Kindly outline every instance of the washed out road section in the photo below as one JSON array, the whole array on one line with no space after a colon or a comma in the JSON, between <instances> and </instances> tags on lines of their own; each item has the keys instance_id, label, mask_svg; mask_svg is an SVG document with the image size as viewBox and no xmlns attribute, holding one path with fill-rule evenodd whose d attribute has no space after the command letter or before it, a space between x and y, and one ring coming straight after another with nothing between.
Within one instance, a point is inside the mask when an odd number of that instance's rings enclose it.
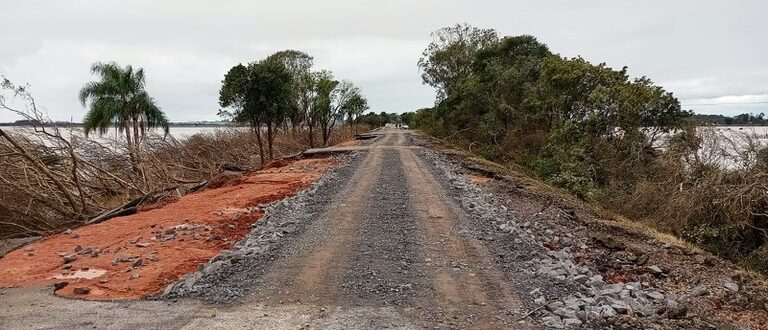
<instances>
[{"instance_id":1,"label":"washed out road section","mask_svg":"<svg viewBox=\"0 0 768 330\"><path fill-rule=\"evenodd\" d=\"M56 291L57 295L96 300L134 299L158 294L185 274L195 271L199 266L244 237L263 213L258 206L286 198L305 188L339 162L333 158L317 158L279 164L283 166L245 174L217 188L190 194L164 206L54 235L7 254L0 261L0 288L52 284L57 283L63 287Z\"/></svg>"}]
</instances>

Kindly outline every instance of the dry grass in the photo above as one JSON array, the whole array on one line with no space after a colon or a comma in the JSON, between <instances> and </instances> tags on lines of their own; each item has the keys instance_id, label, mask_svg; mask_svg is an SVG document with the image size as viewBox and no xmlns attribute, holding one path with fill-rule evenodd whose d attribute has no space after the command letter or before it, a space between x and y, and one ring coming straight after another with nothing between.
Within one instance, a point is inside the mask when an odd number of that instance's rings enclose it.
<instances>
[{"instance_id":1,"label":"dry grass","mask_svg":"<svg viewBox=\"0 0 768 330\"><path fill-rule=\"evenodd\" d=\"M530 191L547 195L593 210L603 224L611 225L695 252L706 250L736 262L745 270L768 273L768 248L766 232L768 228L768 154L756 138L748 133L718 131L714 129L699 129L671 139L663 149L646 163L630 164L633 170L620 170L628 165L627 160L609 158L606 167L616 169L610 172L609 185L601 188L592 199L577 198L568 191L537 180L530 169L516 164L502 165L463 151L459 153L476 163L492 169L516 184L525 185ZM440 144L450 148L450 143L439 139Z\"/></svg>"},{"instance_id":2,"label":"dry grass","mask_svg":"<svg viewBox=\"0 0 768 330\"><path fill-rule=\"evenodd\" d=\"M250 130L237 128L221 129L195 135L183 140L149 134L142 143L140 170L135 169L123 144L104 144L86 138L75 130L66 138L56 127L38 127L24 132L4 132L0 137L0 197L0 238L42 235L65 228L77 226L96 216L137 197L151 195L161 199L185 193L186 187L205 181L227 170L261 168L255 134ZM306 132L293 133L281 130L275 138L275 156L278 158L299 153L308 147ZM349 128L335 130L330 143L341 142L352 138Z\"/></svg>"}]
</instances>

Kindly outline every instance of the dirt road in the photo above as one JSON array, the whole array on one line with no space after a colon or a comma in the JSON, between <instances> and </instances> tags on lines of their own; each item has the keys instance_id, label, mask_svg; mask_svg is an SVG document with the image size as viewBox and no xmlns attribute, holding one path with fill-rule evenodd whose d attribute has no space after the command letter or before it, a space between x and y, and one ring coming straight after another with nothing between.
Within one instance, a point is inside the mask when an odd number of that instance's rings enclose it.
<instances>
[{"instance_id":1,"label":"dirt road","mask_svg":"<svg viewBox=\"0 0 768 330\"><path fill-rule=\"evenodd\" d=\"M438 183L432 172L412 147L410 134L403 131L389 131L358 154L349 167L341 170L343 188L325 205L314 205L316 217L290 245L273 253L274 261L257 281L243 286L239 279L249 276L251 268L239 262L221 276L214 272L195 284L207 288L192 295L217 302L227 302L234 297L205 295L222 285L245 291L240 295L246 303L232 307L213 319L195 319L191 325L195 327L214 327L225 317L229 326L240 321L244 325L259 322L292 326L355 328L411 327L416 328L440 326L448 327L507 328L516 321L517 296L508 279L495 267L493 258L485 248L460 227L467 216ZM284 315L259 321L253 319L255 305L261 306L258 312L274 316L270 309L292 311ZM306 317L296 318L295 313Z\"/></svg>"},{"instance_id":2,"label":"dirt road","mask_svg":"<svg viewBox=\"0 0 768 330\"><path fill-rule=\"evenodd\" d=\"M576 232L595 234L597 228L579 220L582 216L570 208L526 195L490 194L473 183L473 178L459 172L434 150L417 146L410 131L383 130L379 137L343 157L344 161L309 190L271 206L246 238L167 290L158 300L125 302L98 302L62 299L50 295L48 287L0 290L0 328L231 329L367 329L394 328L508 329L581 327L598 328L606 327L709 328L721 324L701 317L679 317L679 305L697 311L684 293L691 288L678 284L680 292L658 288L671 272L652 274L641 264L632 267L640 273L635 277L622 273L627 283L608 278L590 258L617 251L597 246L606 243ZM740 319L759 323L764 312L744 313ZM522 189L507 182L502 189Z\"/></svg>"}]
</instances>

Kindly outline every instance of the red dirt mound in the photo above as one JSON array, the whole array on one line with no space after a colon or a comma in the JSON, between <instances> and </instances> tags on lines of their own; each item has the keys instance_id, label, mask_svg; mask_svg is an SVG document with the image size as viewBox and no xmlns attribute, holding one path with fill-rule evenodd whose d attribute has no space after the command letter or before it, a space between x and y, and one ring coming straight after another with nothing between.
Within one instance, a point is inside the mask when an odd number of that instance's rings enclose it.
<instances>
[{"instance_id":1,"label":"red dirt mound","mask_svg":"<svg viewBox=\"0 0 768 330\"><path fill-rule=\"evenodd\" d=\"M162 207L145 211L51 236L8 254L0 260L0 287L11 287L57 283L57 295L99 300L134 299L159 294L165 287L185 274L196 270L198 266L244 237L262 214L255 206L285 198L306 187L328 169L338 163L332 159L307 159L293 162L282 167L249 173L241 178L238 183L187 195Z\"/></svg>"}]
</instances>

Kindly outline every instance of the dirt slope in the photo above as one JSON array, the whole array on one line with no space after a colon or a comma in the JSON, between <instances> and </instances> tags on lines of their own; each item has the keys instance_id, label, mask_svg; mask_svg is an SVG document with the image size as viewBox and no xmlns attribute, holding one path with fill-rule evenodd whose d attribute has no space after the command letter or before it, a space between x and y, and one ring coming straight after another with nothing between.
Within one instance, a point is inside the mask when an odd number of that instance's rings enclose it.
<instances>
[{"instance_id":1,"label":"dirt slope","mask_svg":"<svg viewBox=\"0 0 768 330\"><path fill-rule=\"evenodd\" d=\"M222 187L188 195L177 201L164 206L77 229L43 239L6 255L0 261L0 287L9 287L38 284L69 283L56 294L89 299L129 299L158 294L168 285L178 280L180 276L196 270L198 265L207 261L242 238L263 213L256 206L287 197L304 188L336 162L330 159L310 159L292 163L285 166L247 174Z\"/></svg>"}]
</instances>

